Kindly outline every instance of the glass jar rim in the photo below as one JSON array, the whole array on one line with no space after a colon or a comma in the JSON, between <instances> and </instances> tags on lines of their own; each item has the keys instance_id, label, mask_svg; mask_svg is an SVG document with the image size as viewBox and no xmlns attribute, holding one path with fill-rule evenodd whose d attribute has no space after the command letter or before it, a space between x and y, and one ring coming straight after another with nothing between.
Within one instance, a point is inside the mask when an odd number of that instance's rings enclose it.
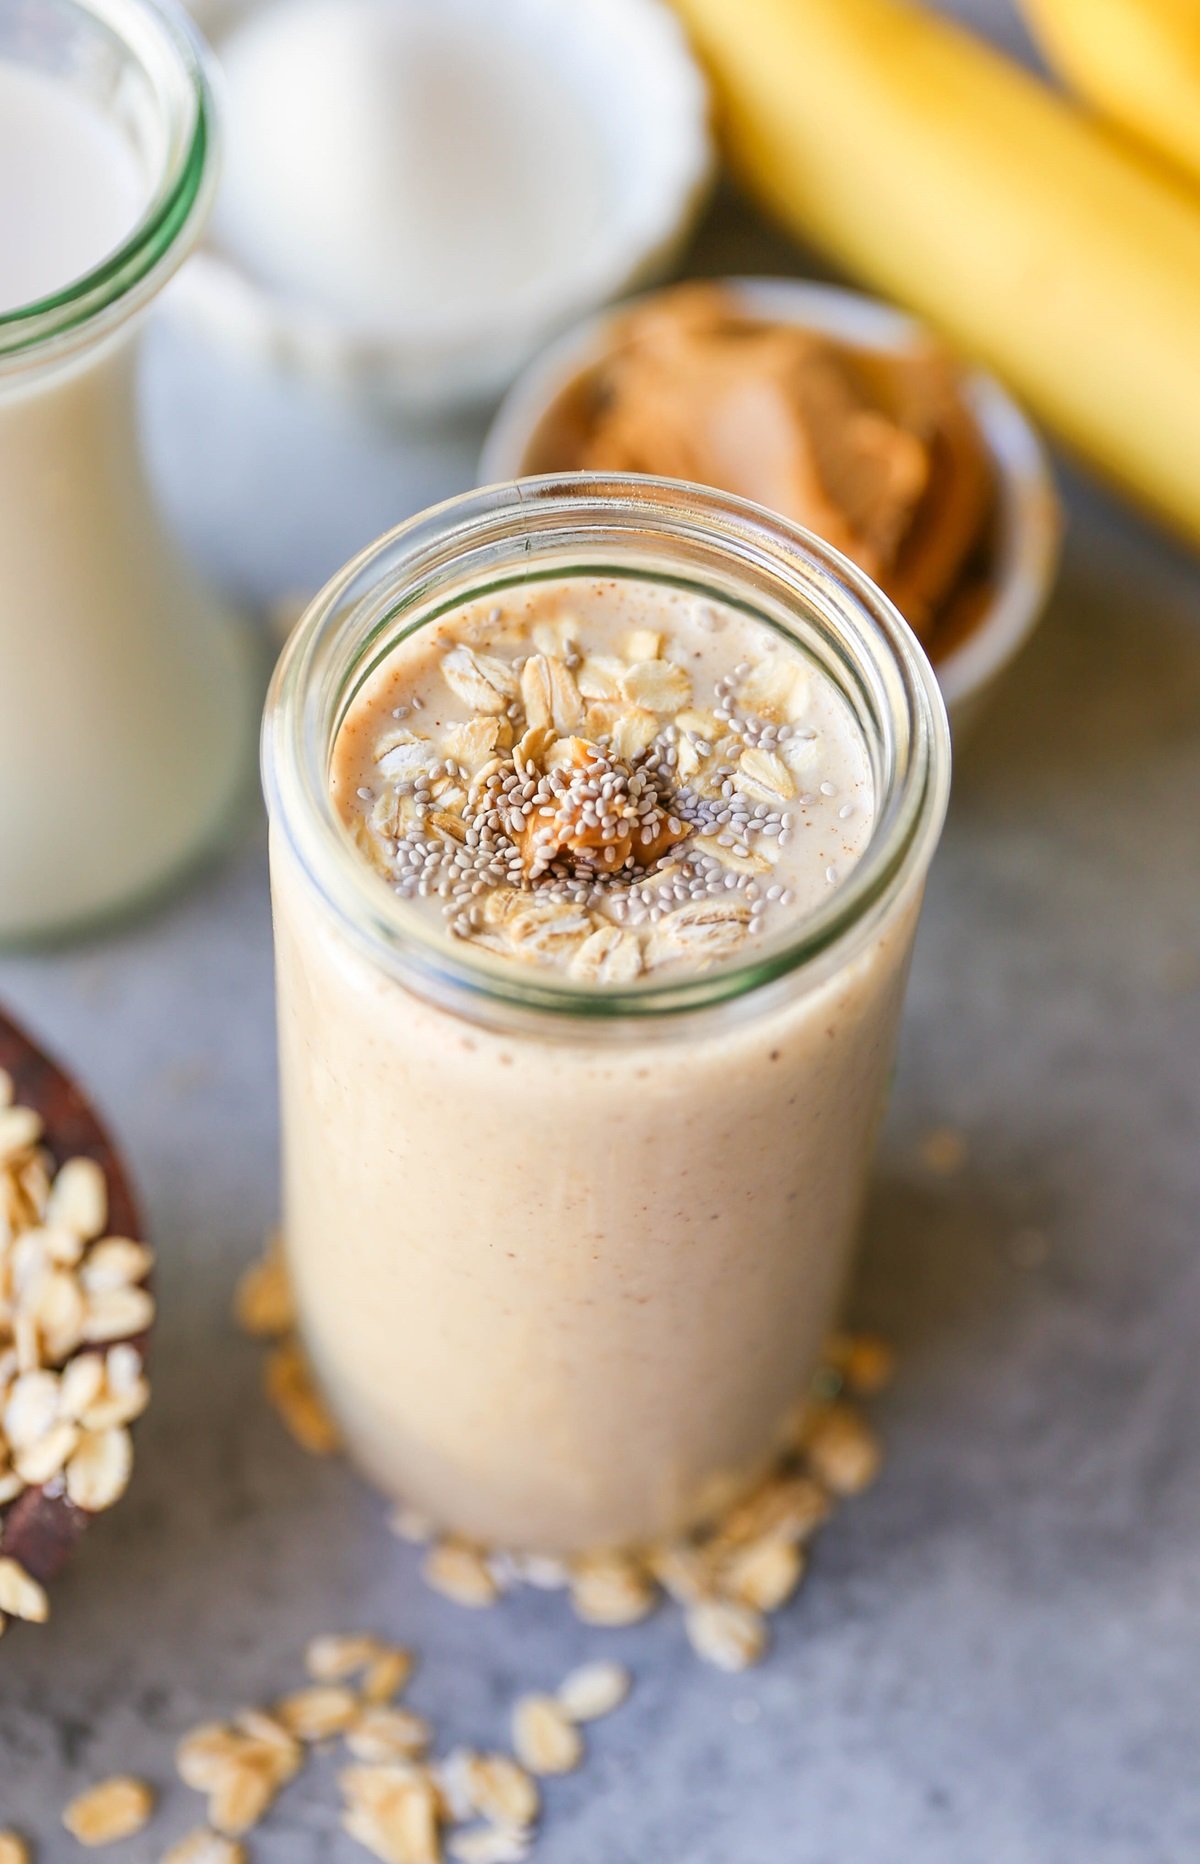
<instances>
[{"instance_id":1,"label":"glass jar rim","mask_svg":"<svg viewBox=\"0 0 1200 1864\"><path fill-rule=\"evenodd\" d=\"M949 792L950 734L936 677L916 638L893 605L855 565L816 536L750 502L686 482L641 475L567 473L522 479L460 495L401 524L361 552L319 593L295 627L275 670L263 718L262 774L270 819L340 928L363 955L411 989L471 1016L471 1006L532 1013L541 1027L562 1016L612 1025L680 1015L761 994L765 987L801 973L815 984L882 920L913 878L924 872L940 834ZM825 904L799 921L794 932L743 961L676 978L644 979L619 989L584 988L556 972L519 966L436 931L387 889L353 842L336 810L328 780L330 752L339 722L327 704L329 683L352 674L403 606L402 589L421 601L467 552L497 541L524 541L520 565L506 580L511 585L535 576L539 541L547 560L566 543L586 554L589 529L596 540L625 534L644 549L647 538L702 541L731 564L776 580L795 606L836 608L860 630L864 652L874 654L899 755L864 854ZM561 574L603 572L612 562L596 557Z\"/></svg>"},{"instance_id":2,"label":"glass jar rim","mask_svg":"<svg viewBox=\"0 0 1200 1864\"><path fill-rule=\"evenodd\" d=\"M141 69L163 111L171 113L172 131L163 170L139 219L119 246L97 265L51 294L0 313L0 381L9 372L65 354L100 338L136 312L180 266L199 236L216 186L218 141L211 58L202 36L176 0L71 0L72 8L96 21L117 39Z\"/></svg>"}]
</instances>

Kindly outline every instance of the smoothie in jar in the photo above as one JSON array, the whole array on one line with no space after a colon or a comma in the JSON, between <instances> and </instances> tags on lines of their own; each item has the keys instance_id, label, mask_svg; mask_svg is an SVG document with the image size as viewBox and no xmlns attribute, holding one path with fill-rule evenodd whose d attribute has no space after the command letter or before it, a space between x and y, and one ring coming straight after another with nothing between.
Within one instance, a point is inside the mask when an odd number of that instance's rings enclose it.
<instances>
[{"instance_id":1,"label":"smoothie in jar","mask_svg":"<svg viewBox=\"0 0 1200 1864\"><path fill-rule=\"evenodd\" d=\"M740 509L714 495L614 481L629 494L628 529L588 550L587 523L608 529L612 508L594 499L570 564L527 538L526 567L437 601L370 651L335 707L309 776L321 774L328 835L357 898L325 884L316 842L290 809L282 727L317 605L280 673L268 730L285 1135L285 1230L302 1324L317 1373L354 1454L378 1484L446 1526L495 1544L567 1553L673 1533L723 1506L769 1462L834 1317L846 1275L891 1058L924 869L944 804L946 743L932 679L897 617L889 616L919 705L922 806L908 826L916 837L881 897L873 876L896 815L896 772L855 682L789 619L785 585L749 601L721 522ZM713 522L708 574L671 558L680 508ZM755 512L785 567L804 547L799 535ZM345 607L326 616L326 645L354 631ZM396 935L389 954L371 951L370 922ZM515 544L523 513L510 488Z\"/></svg>"}]
</instances>

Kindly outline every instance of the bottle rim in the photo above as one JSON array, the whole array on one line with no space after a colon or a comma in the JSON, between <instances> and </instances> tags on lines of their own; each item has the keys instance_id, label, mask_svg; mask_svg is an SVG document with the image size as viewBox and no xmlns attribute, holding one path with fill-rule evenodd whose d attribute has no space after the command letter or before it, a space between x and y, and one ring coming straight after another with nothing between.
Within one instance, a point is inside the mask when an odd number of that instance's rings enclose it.
<instances>
[{"instance_id":1,"label":"bottle rim","mask_svg":"<svg viewBox=\"0 0 1200 1864\"><path fill-rule=\"evenodd\" d=\"M148 203L124 241L100 263L49 295L0 313L0 381L30 365L65 356L105 336L139 310L175 272L192 249L203 228L217 181L218 137L210 54L199 33L176 0L68 0L69 12L107 32L140 73L165 126L165 155Z\"/></svg>"}]
</instances>

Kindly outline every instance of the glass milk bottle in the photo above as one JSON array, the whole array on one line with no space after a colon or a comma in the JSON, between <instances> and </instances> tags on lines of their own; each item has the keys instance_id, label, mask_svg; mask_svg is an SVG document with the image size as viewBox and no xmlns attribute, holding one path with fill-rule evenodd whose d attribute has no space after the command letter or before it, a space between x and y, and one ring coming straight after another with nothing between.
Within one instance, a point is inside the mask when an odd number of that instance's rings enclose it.
<instances>
[{"instance_id":1,"label":"glass milk bottle","mask_svg":"<svg viewBox=\"0 0 1200 1864\"><path fill-rule=\"evenodd\" d=\"M138 339L144 313L190 251L204 223L214 183L213 109L200 46L181 12L140 0L4 0L0 7L0 942L53 935L124 909L157 890L215 837L241 779L249 697L242 638L193 577L164 529L147 480L136 418Z\"/></svg>"}]
</instances>

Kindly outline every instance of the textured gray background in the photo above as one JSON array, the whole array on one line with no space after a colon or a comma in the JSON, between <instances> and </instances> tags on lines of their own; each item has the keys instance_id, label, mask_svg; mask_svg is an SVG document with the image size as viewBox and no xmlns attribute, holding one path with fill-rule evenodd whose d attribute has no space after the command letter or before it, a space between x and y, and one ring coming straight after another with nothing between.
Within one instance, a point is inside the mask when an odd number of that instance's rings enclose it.
<instances>
[{"instance_id":1,"label":"textured gray background","mask_svg":"<svg viewBox=\"0 0 1200 1864\"><path fill-rule=\"evenodd\" d=\"M55 956L0 964L0 993L88 1082L128 1147L163 1257L156 1391L129 1500L93 1532L43 1631L14 1631L0 1652L0 1816L39 1835L45 1860L79 1855L55 1825L67 1794L110 1769L140 1769L167 1790L153 1831L114 1854L149 1861L194 1820L199 1802L170 1780L173 1740L191 1722L290 1686L310 1632L364 1624L414 1640L426 1658L413 1696L454 1740L496 1741L517 1690L554 1681L584 1653L613 1652L637 1669L635 1699L596 1733L587 1769L549 1790L544 1864L1011 1864L1184 1864L1200 1855L1200 1446L1197 1441L1197 1058L1200 1053L1196 806L1200 780L1200 577L1193 562L1102 498L1071 483L1067 569L1049 621L962 766L917 957L901 1067L855 1299L855 1315L897 1339L903 1368L880 1413L891 1451L883 1481L830 1528L764 1669L730 1680L693 1662L673 1612L632 1633L582 1631L558 1600L523 1595L480 1617L434 1599L352 1475L294 1451L258 1398L259 1353L229 1330L229 1290L275 1210L276 1132L269 930L260 813L250 805L237 851L169 910L133 931ZM478 430L405 442L299 394L285 395L159 331L148 377L150 414L167 500L212 570L252 597L313 583L405 510L470 482ZM337 1838L328 1773L293 1787L254 1848L270 1864L361 1856ZM724 204L701 235L699 269L801 269L799 260ZM932 1179L916 1157L921 1132L947 1121L968 1134L969 1164L955 1179ZM976 0L978 17L1019 44L1004 0Z\"/></svg>"}]
</instances>

